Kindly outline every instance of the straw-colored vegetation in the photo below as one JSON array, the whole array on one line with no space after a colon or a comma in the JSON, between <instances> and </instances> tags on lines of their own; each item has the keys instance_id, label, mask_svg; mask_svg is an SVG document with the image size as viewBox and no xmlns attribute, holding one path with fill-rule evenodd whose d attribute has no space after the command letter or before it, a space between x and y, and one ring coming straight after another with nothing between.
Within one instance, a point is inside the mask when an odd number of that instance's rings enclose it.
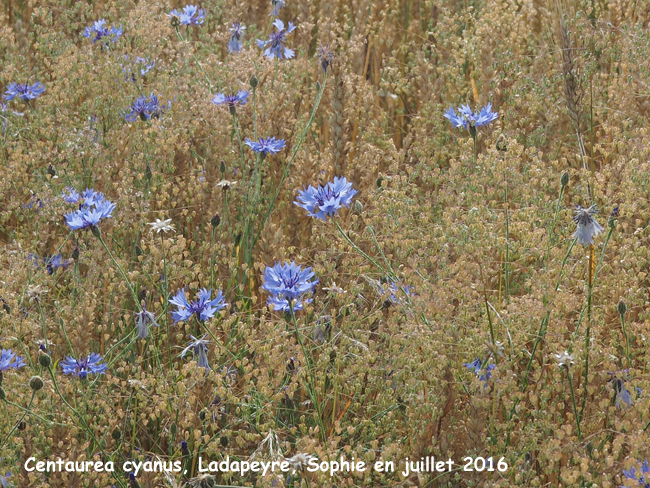
<instances>
[{"instance_id":1,"label":"straw-colored vegetation","mask_svg":"<svg viewBox=\"0 0 650 488\"><path fill-rule=\"evenodd\" d=\"M641 487L642 462L650 457L649 297L650 249L650 5L641 0L413 0L287 1L278 18L297 27L284 40L294 59L268 59L254 41L276 33L270 0L203 0L204 24L182 26L169 12L186 4L150 1L6 0L0 18L0 90L9 94L12 83L43 84L46 91L23 102L18 96L0 107L0 347L24 358L25 367L4 367L0 399L0 485L20 487L394 486L443 487L514 486ZM314 272L319 284L283 313L267 305L265 267L292 261ZM296 204L299 190L331 181L344 176L358 193L333 215L321 221ZM65 218L88 203L64 201L67 189L100 191L116 208L99 222L73 231ZM208 317L175 321L172 300L182 288L191 302L202 288L223 293L227 305ZM199 473L198 460L288 461L293 469L283 473ZM115 462L115 472L27 472L23 465L28 459ZM477 112L489 102L499 118L481 126L456 129L442 114L465 103ZM364 473L309 472L308 455L323 461L355 458L370 467ZM591 245L575 238L574 208L596 205L601 213L585 216L588 234L594 217L603 228ZM97 352L106 368L84 378L64 372L66 357L85 358ZM454 472L402 474L405 459L454 460ZM176 462L183 470L128 473L121 466L132 460ZM264 137L287 141L280 151L262 158L244 142ZM83 31L99 19L123 31L94 42ZM212 103L215 95L249 91L247 102L233 109ZM134 101L158 96L159 108L127 119ZM244 24L241 52L228 52L232 22ZM464 471L466 457L492 459L495 469ZM135 314L157 321L144 339ZM374 462L393 460L396 472L377 472ZM158 232L150 224L159 219L174 227ZM193 337L210 341L184 352Z\"/></svg>"}]
</instances>

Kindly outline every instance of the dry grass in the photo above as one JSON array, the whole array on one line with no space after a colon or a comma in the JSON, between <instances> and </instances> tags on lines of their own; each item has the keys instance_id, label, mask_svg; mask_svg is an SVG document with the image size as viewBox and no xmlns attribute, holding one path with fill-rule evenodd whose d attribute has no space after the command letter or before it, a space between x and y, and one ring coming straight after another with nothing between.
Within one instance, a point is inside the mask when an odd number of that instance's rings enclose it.
<instances>
[{"instance_id":1,"label":"dry grass","mask_svg":"<svg viewBox=\"0 0 650 488\"><path fill-rule=\"evenodd\" d=\"M185 4L122 0L93 2L7 0L0 21L0 85L41 81L47 90L30 105L15 99L0 116L0 165L0 346L24 356L27 366L3 373L6 399L0 406L0 474L16 487L136 486L119 467L128 459L180 461L186 473L139 473L137 486L212 486L198 478L197 459L269 460L309 454L326 459L394 460L397 472L329 475L299 469L292 475L214 474L216 485L250 486L589 487L638 486L621 472L649 458L649 365L650 181L650 5L637 0L533 1L505 0L289 1L279 17L298 26L286 43L297 52L294 60L266 60L254 41L271 33L270 1L207 0L205 25L174 30L166 13ZM286 260L313 267L320 281L311 304L292 319L269 309L262 286L264 267ZM302 187L327 181L345 175L359 191L350 207L324 223L292 203ZM66 186L101 190L117 207L100 226L106 249L90 231L70 231L63 216L74 208L60 197ZM168 297L184 286L192 296L201 288L222 289L230 305L209 321L173 324ZM452 458L462 470L464 456L505 458L507 471L401 474L404 458ZM89 460L115 460L116 473L28 473L21 467L27 458ZM473 137L450 126L442 113L465 102L477 110L490 101L500 118L477 132L475 158ZM595 239L594 254L573 240L572 209L598 204L604 232ZM62 373L61 360L98 352L109 365L108 373L83 380ZM126 122L124 112L139 95L153 93L172 106L157 120ZM107 51L81 35L85 27L100 18L123 28L124 35ZM287 140L286 149L259 162L239 139L270 136ZM207 374L190 355L178 357L197 327L210 338ZM249 103L232 114L210 102L214 93L250 90ZM143 299L160 324L145 341L137 339L134 315ZM125 55L156 60L155 68L135 82L124 80ZM29 253L45 256L61 253L71 264L51 273L28 258ZM242 53L228 53L229 25L238 20L247 26ZM477 358L496 364L487 384L462 364ZM153 234L146 223L171 218L176 232ZM316 54L326 44L335 54L325 75ZM47 344L53 374L39 364L39 344ZM554 355L567 350L575 357L569 369L557 366ZM411 291L386 292L389 275ZM28 381L38 374L45 388L33 394ZM621 384L630 392L631 405L619 400ZM617 205L619 219L607 219Z\"/></svg>"}]
</instances>

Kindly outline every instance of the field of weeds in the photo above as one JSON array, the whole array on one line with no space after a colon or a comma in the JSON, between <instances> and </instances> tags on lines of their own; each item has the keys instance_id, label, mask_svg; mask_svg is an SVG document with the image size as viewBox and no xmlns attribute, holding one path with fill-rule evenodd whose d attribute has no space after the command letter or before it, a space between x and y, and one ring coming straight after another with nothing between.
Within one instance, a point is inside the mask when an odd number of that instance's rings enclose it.
<instances>
[{"instance_id":1,"label":"field of weeds","mask_svg":"<svg viewBox=\"0 0 650 488\"><path fill-rule=\"evenodd\" d=\"M94 487L593 487L648 486L650 453L650 201L650 4L641 0L346 0L203 0L197 5L147 0L5 0L0 21L0 487Z\"/></svg>"}]
</instances>

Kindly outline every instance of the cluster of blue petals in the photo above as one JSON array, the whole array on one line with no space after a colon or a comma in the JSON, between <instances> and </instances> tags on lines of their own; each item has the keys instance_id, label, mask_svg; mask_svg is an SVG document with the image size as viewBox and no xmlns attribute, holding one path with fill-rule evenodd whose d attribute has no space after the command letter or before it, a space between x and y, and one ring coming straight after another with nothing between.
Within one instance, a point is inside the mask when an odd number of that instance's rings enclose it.
<instances>
[{"instance_id":1,"label":"cluster of blue petals","mask_svg":"<svg viewBox=\"0 0 650 488\"><path fill-rule=\"evenodd\" d=\"M45 91L45 87L41 82L37 82L32 85L15 83L16 82L11 82L7 88L3 97L6 101L10 101L17 97L25 101L35 99Z\"/></svg>"},{"instance_id":2,"label":"cluster of blue petals","mask_svg":"<svg viewBox=\"0 0 650 488\"><path fill-rule=\"evenodd\" d=\"M295 54L294 50L287 48L284 44L287 35L293 31L296 27L293 23L289 22L286 31L284 24L280 19L276 19L273 24L276 28L278 32L271 33L268 40L257 40L257 44L259 48L264 50L263 53L267 58L272 59L276 57L279 59L289 59L293 58Z\"/></svg>"},{"instance_id":3,"label":"cluster of blue petals","mask_svg":"<svg viewBox=\"0 0 650 488\"><path fill-rule=\"evenodd\" d=\"M282 264L277 263L272 267L266 267L264 274L264 283L262 288L270 294L266 304L272 305L275 311L289 311L292 307L295 312L303 308L303 303L310 303L312 299L305 299L304 295L312 291L314 287L318 284L318 279L311 280L315 274L310 267L303 270L301 266L298 265L294 262Z\"/></svg>"},{"instance_id":4,"label":"cluster of blue petals","mask_svg":"<svg viewBox=\"0 0 650 488\"><path fill-rule=\"evenodd\" d=\"M261 138L256 142L249 139L245 139L245 144L249 146L253 151L257 153L268 154L275 154L285 147L286 143L283 139L277 139L274 137L269 137L265 139Z\"/></svg>"},{"instance_id":5,"label":"cluster of blue petals","mask_svg":"<svg viewBox=\"0 0 650 488\"><path fill-rule=\"evenodd\" d=\"M299 191L298 201L293 203L307 210L308 215L326 221L326 217L331 217L337 214L339 209L343 207L349 207L353 196L358 192L352 188L352 183L347 181L345 177L335 177L333 181L316 188L310 185L309 187Z\"/></svg>"},{"instance_id":6,"label":"cluster of blue petals","mask_svg":"<svg viewBox=\"0 0 650 488\"><path fill-rule=\"evenodd\" d=\"M103 194L92 189L87 189L80 195L73 189L69 189L69 194L64 196L65 201L72 203L78 203L83 196L83 202L77 210L65 215L67 225L73 230L76 230L98 225L102 219L112 217L112 212L117 206L105 198Z\"/></svg>"},{"instance_id":7,"label":"cluster of blue petals","mask_svg":"<svg viewBox=\"0 0 650 488\"><path fill-rule=\"evenodd\" d=\"M459 108L458 113L451 107L444 113L444 117L448 119L452 124L456 128L468 129L470 127L478 127L488 125L498 118L498 113L493 112L492 109L491 103L489 103L478 112L473 113L468 104L463 105Z\"/></svg>"},{"instance_id":8,"label":"cluster of blue petals","mask_svg":"<svg viewBox=\"0 0 650 488\"><path fill-rule=\"evenodd\" d=\"M183 11L173 10L169 13L170 19L178 18L181 25L189 26L190 25L203 25L206 13L204 9L200 9L194 5L188 5L183 8Z\"/></svg>"},{"instance_id":9,"label":"cluster of blue petals","mask_svg":"<svg viewBox=\"0 0 650 488\"><path fill-rule=\"evenodd\" d=\"M178 322L182 321L186 322L194 315L201 321L206 321L213 318L214 314L228 305L225 301L225 297L220 289L215 299L211 299L212 290L208 290L204 288L198 292L196 301L189 302L186 297L184 287L176 292L176 295L168 301L179 308L171 313L174 322Z\"/></svg>"},{"instance_id":10,"label":"cluster of blue petals","mask_svg":"<svg viewBox=\"0 0 650 488\"><path fill-rule=\"evenodd\" d=\"M121 26L117 28L115 27L107 28L105 19L101 19L95 22L94 22L92 26L86 27L82 35L87 38L91 38L93 43L100 41L106 44L109 42L115 42L123 33Z\"/></svg>"},{"instance_id":11,"label":"cluster of blue petals","mask_svg":"<svg viewBox=\"0 0 650 488\"><path fill-rule=\"evenodd\" d=\"M65 360L61 362L63 373L67 374L71 374L85 380L88 374L104 374L108 368L107 364L101 362L102 358L103 357L96 353L92 353L85 358L76 359L71 356L67 356Z\"/></svg>"}]
</instances>

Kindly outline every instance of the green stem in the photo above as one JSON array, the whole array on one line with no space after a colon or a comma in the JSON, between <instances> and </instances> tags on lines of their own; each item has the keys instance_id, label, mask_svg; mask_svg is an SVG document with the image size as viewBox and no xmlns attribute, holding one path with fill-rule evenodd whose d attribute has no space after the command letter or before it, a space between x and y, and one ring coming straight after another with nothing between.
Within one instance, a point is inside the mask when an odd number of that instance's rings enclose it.
<instances>
[{"instance_id":1,"label":"green stem","mask_svg":"<svg viewBox=\"0 0 650 488\"><path fill-rule=\"evenodd\" d=\"M573 383L569 371L568 365L563 368L567 370L566 371L567 380L569 384L571 393L573 408L577 428L578 432L579 440L582 440L581 423L581 416L578 416L577 408L576 404Z\"/></svg>"},{"instance_id":2,"label":"green stem","mask_svg":"<svg viewBox=\"0 0 650 488\"><path fill-rule=\"evenodd\" d=\"M20 424L24 419L31 407L36 394L36 391L32 391L32 395L29 403L25 410L24 408L23 414L19 421L15 423L13 427L2 442L0 444L0 450L2 449L13 433Z\"/></svg>"},{"instance_id":3,"label":"green stem","mask_svg":"<svg viewBox=\"0 0 650 488\"><path fill-rule=\"evenodd\" d=\"M137 307L139 304L138 297L131 283L127 277L124 271L108 248L103 239L98 226L94 228L98 231L93 233L98 239L108 254L109 256L120 272L128 287L131 293L133 298Z\"/></svg>"},{"instance_id":4,"label":"green stem","mask_svg":"<svg viewBox=\"0 0 650 488\"><path fill-rule=\"evenodd\" d=\"M260 237L260 236L266 222L273 211L277 199L283 184L287 177L288 177L290 168L312 124L323 95L326 86L327 78L327 71L324 76L323 83L317 95L313 110L307 123L294 149L291 157L285 166L281 180L278 184L274 195L264 216L261 221L259 229L252 243L253 248Z\"/></svg>"},{"instance_id":5,"label":"green stem","mask_svg":"<svg viewBox=\"0 0 650 488\"><path fill-rule=\"evenodd\" d=\"M341 234L344 238L355 250L369 261L376 267L384 274L387 274L387 272L379 263L369 256L355 244L343 230L338 222L334 220L335 225ZM393 280L396 277L392 276Z\"/></svg>"},{"instance_id":6,"label":"green stem","mask_svg":"<svg viewBox=\"0 0 650 488\"><path fill-rule=\"evenodd\" d=\"M298 341L308 366L310 376L311 384L308 389L311 400L316 409L318 417L318 422L320 426L322 441L325 445L326 440L325 435L325 429L323 423L321 408L315 393L316 384L313 365L312 363L311 356L307 354L298 326L295 314L293 301L291 299L287 298L289 304L290 312L295 331L297 341Z\"/></svg>"}]
</instances>

